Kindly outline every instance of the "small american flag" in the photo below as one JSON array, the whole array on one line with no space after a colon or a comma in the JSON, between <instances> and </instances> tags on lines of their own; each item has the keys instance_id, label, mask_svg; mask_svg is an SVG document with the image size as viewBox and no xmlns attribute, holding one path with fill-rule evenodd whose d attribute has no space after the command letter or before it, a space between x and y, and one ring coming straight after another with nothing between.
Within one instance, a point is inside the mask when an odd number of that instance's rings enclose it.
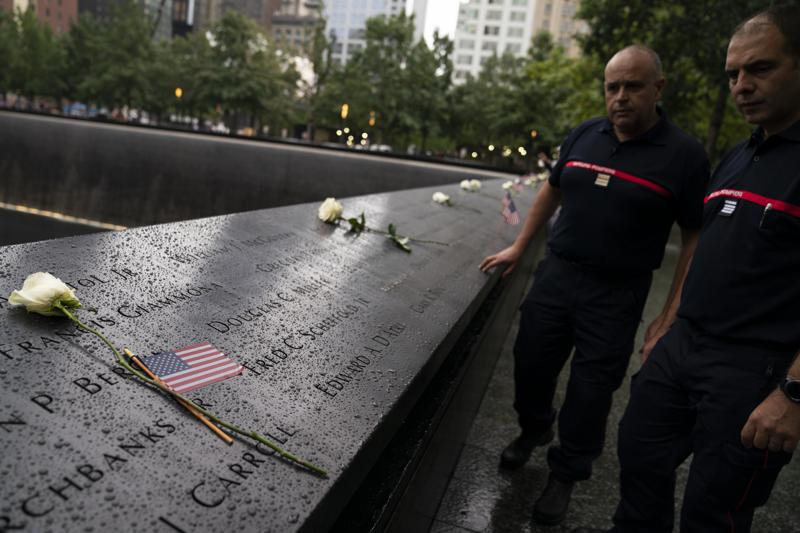
<instances>
[{"instance_id":1,"label":"small american flag","mask_svg":"<svg viewBox=\"0 0 800 533\"><path fill-rule=\"evenodd\" d=\"M142 358L142 362L171 389L179 393L185 393L234 376L239 374L243 371L243 367L227 357L209 343L205 342L168 352L164 352L151 356Z\"/></svg>"},{"instance_id":2,"label":"small american flag","mask_svg":"<svg viewBox=\"0 0 800 533\"><path fill-rule=\"evenodd\" d=\"M510 192L506 192L504 196L502 201L503 205L502 215L506 223L512 225L516 225L520 223L520 216L511 196Z\"/></svg>"}]
</instances>

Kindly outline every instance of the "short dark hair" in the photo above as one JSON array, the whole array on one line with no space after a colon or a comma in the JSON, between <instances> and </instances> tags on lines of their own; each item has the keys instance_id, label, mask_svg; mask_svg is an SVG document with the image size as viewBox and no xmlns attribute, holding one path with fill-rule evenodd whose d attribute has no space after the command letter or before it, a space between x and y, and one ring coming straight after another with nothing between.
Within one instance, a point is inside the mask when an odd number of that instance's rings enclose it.
<instances>
[{"instance_id":1,"label":"short dark hair","mask_svg":"<svg viewBox=\"0 0 800 533\"><path fill-rule=\"evenodd\" d=\"M800 6L796 5L774 5L755 14L749 17L738 25L733 34L734 35L746 30L748 23L755 22L756 24L767 23L776 27L784 37L786 44L785 49L791 55L800 61Z\"/></svg>"}]
</instances>

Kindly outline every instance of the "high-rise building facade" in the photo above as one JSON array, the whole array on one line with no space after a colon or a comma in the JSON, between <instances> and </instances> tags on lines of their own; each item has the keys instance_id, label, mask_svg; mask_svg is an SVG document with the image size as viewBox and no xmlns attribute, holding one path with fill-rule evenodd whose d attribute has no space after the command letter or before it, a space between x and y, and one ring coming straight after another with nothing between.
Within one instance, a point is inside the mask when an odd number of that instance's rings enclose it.
<instances>
[{"instance_id":1,"label":"high-rise building facade","mask_svg":"<svg viewBox=\"0 0 800 533\"><path fill-rule=\"evenodd\" d=\"M300 52L309 50L312 42L314 32L322 17L322 2L318 0L282 0L281 5L272 16L271 24L272 34L276 43Z\"/></svg>"},{"instance_id":2,"label":"high-rise building facade","mask_svg":"<svg viewBox=\"0 0 800 533\"><path fill-rule=\"evenodd\" d=\"M172 0L136 0L135 4L140 5L152 26L152 35L154 39L167 40L171 39L172 35L172 25L173 11ZM110 17L114 9L122 1L118 0L78 0L78 9L79 13L90 13L95 17L101 20L105 20Z\"/></svg>"},{"instance_id":3,"label":"high-rise building facade","mask_svg":"<svg viewBox=\"0 0 800 533\"><path fill-rule=\"evenodd\" d=\"M534 34L547 30L552 36L555 44L562 46L569 56L575 57L580 54L579 44L575 36L586 33L588 29L585 21L577 20L575 16L580 5L580 0L538 0L534 19L535 23Z\"/></svg>"},{"instance_id":4,"label":"high-rise building facade","mask_svg":"<svg viewBox=\"0 0 800 533\"><path fill-rule=\"evenodd\" d=\"M78 0L0 0L0 11L6 11L10 12L21 11L26 11L29 7L33 8L38 20L47 24L55 34L59 35L67 32L73 23L77 20L78 10Z\"/></svg>"},{"instance_id":5,"label":"high-rise building facade","mask_svg":"<svg viewBox=\"0 0 800 533\"><path fill-rule=\"evenodd\" d=\"M405 12L406 0L325 0L324 4L327 23L326 30L329 36L335 39L333 54L333 60L339 63L346 63L354 53L362 49L366 42L366 20L379 15L391 16L398 15Z\"/></svg>"},{"instance_id":6,"label":"high-rise building facade","mask_svg":"<svg viewBox=\"0 0 800 533\"><path fill-rule=\"evenodd\" d=\"M424 38L425 27L427 16L428 0L413 0L412 11L415 21L414 43L415 43Z\"/></svg>"},{"instance_id":7,"label":"high-rise building facade","mask_svg":"<svg viewBox=\"0 0 800 533\"><path fill-rule=\"evenodd\" d=\"M477 76L489 57L510 53L518 57L526 55L533 36L542 31L550 31L555 43L563 46L569 54L576 55L580 52L574 37L585 29L585 25L573 19L581 0L468 0L460 4L454 43L454 83L463 83L469 75Z\"/></svg>"},{"instance_id":8,"label":"high-rise building facade","mask_svg":"<svg viewBox=\"0 0 800 533\"><path fill-rule=\"evenodd\" d=\"M470 0L460 5L454 45L454 83L463 82L469 73L476 77L489 57L509 52L518 57L526 52L533 34L535 9L537 0Z\"/></svg>"}]
</instances>

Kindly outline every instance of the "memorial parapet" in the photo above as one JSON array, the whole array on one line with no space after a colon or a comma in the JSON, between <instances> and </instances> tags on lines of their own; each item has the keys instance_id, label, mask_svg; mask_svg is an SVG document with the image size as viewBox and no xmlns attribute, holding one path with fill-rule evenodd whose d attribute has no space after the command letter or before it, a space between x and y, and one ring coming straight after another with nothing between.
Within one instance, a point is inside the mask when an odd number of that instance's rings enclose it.
<instances>
[{"instance_id":1,"label":"memorial parapet","mask_svg":"<svg viewBox=\"0 0 800 533\"><path fill-rule=\"evenodd\" d=\"M452 208L431 202L432 188L345 199L346 214L365 213L368 226L383 229L392 221L402 234L449 244L412 243L413 253L403 253L381 234L354 234L317 220L317 203L0 248L0 295L7 297L31 272L49 271L73 287L86 308L77 314L116 343L144 355L207 341L244 367L243 374L187 394L192 400L230 422L263 433L289 451L327 470L327 479L276 457L270 449L239 439L228 447L165 395L137 381L115 363L108 349L94 336L73 326L66 318L34 315L0 301L0 531L323 531L329 529L422 394L464 330L464 324L500 278L479 273L477 266L484 254L511 243L518 230L501 219L501 182L493 179L475 194L450 186L438 188L452 196ZM523 215L535 192L527 187L514 199Z\"/></svg>"},{"instance_id":2,"label":"memorial parapet","mask_svg":"<svg viewBox=\"0 0 800 533\"><path fill-rule=\"evenodd\" d=\"M504 172L413 160L389 155L229 137L19 113L0 110L0 202L27 206L124 226L136 226L177 221L313 201L330 196L344 197L455 183L465 178L493 179L514 177Z\"/></svg>"}]
</instances>

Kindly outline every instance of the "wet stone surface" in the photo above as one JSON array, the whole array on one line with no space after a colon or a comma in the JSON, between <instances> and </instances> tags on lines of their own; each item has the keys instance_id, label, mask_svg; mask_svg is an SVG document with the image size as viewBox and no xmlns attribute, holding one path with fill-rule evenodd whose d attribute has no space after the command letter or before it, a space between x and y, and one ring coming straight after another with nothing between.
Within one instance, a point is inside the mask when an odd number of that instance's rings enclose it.
<instances>
[{"instance_id":1,"label":"wet stone surface","mask_svg":"<svg viewBox=\"0 0 800 533\"><path fill-rule=\"evenodd\" d=\"M144 228L0 248L0 530L49 531L133 531L264 531L324 530L350 496L342 475L352 481L370 470L365 447L386 445L385 427L397 427L391 416L401 403L415 400L404 392L451 333L452 327L493 278L480 273L476 267L486 252L510 243L518 230L500 218L501 181L485 181L482 193L467 193L449 186L345 199L345 215L365 214L369 226L384 229L393 221L401 234L450 243L446 246L412 242L413 253L406 255L380 234L353 235L317 220L315 203ZM174 402L121 371L107 347L92 335L78 330L64 317L42 317L9 306L5 298L35 271L49 271L74 287L86 308L76 314L116 343L144 355L207 341L245 367L243 374L187 394L224 420L261 433L329 472L327 480L279 459L267 449L239 439L229 447ZM443 207L430 201L435 189L451 194L455 207ZM528 188L514 199L523 214L535 193Z\"/></svg>"}]
</instances>

